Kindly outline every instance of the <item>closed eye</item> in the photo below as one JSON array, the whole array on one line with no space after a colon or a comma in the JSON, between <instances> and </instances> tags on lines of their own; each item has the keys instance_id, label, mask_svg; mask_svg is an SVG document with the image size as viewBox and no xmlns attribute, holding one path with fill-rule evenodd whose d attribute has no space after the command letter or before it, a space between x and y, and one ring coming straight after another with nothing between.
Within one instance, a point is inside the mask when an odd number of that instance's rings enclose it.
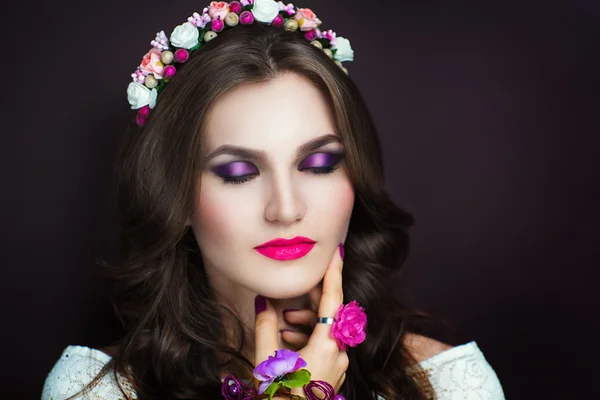
<instances>
[{"instance_id":1,"label":"closed eye","mask_svg":"<svg viewBox=\"0 0 600 400\"><path fill-rule=\"evenodd\" d=\"M344 152L320 152L311 154L302 161L298 167L298 171L306 171L312 174L329 174L334 172L339 166L344 157ZM241 184L249 181L260 174L257 168L251 163L243 161L236 161L231 163L226 164L212 168L212 171L222 179L225 184Z\"/></svg>"}]
</instances>

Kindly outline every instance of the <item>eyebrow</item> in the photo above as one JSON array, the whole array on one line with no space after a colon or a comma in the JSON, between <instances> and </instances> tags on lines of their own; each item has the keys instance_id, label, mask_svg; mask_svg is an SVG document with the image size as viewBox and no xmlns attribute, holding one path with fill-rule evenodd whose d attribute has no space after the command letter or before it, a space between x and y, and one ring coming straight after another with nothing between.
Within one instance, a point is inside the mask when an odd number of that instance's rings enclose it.
<instances>
[{"instance_id":1,"label":"eyebrow","mask_svg":"<svg viewBox=\"0 0 600 400\"><path fill-rule=\"evenodd\" d=\"M244 158L255 161L265 157L265 152L240 146L226 145L221 145L207 156L206 161L208 161L220 155L228 154ZM341 139L337 136L332 134L327 134L311 140L300 146L297 151L297 157L300 158L301 156L316 150L325 145L334 142L341 143Z\"/></svg>"}]
</instances>

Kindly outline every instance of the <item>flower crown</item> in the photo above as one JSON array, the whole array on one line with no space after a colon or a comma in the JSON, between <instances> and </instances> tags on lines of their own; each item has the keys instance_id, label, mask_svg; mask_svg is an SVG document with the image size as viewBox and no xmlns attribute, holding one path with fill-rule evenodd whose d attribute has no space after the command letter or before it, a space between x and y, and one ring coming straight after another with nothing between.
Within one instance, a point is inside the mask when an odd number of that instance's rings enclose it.
<instances>
[{"instance_id":1,"label":"flower crown","mask_svg":"<svg viewBox=\"0 0 600 400\"><path fill-rule=\"evenodd\" d=\"M205 43L215 38L219 32L235 27L239 24L248 25L256 21L294 32L299 30L310 43L327 54L344 72L349 73L340 62L353 61L353 52L348 39L337 35L332 30L320 31L321 21L310 8L297 8L291 3L284 5L282 1L266 0L242 0L229 2L221 1L211 1L210 5L204 8L202 15L196 12L184 23L176 27L168 39L163 30L159 32L151 43L152 47L144 56L141 63L132 75L133 81L129 85L127 91L128 100L132 109L138 109L136 123L141 126L145 124L151 110L155 107L158 95L171 78L176 74L178 66L187 60L191 52L197 50Z\"/></svg>"}]
</instances>

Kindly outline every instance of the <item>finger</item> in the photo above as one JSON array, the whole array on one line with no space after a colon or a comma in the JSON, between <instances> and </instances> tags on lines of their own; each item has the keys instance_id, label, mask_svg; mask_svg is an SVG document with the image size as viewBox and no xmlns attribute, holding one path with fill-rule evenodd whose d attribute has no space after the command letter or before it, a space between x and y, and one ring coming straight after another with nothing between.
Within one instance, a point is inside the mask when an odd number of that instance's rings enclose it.
<instances>
[{"instance_id":1,"label":"finger","mask_svg":"<svg viewBox=\"0 0 600 400\"><path fill-rule=\"evenodd\" d=\"M309 335L299 332L287 330L283 330L282 333L282 340L289 344L290 346L294 347L294 352L304 347L308 342Z\"/></svg>"},{"instance_id":2,"label":"finger","mask_svg":"<svg viewBox=\"0 0 600 400\"><path fill-rule=\"evenodd\" d=\"M273 306L264 296L263 298L267 308L257 314L256 313L255 326L255 365L257 365L263 361L268 359L269 356L273 356L278 348L278 321L276 312ZM257 298L255 306L260 311L261 305L261 300Z\"/></svg>"},{"instance_id":3,"label":"finger","mask_svg":"<svg viewBox=\"0 0 600 400\"><path fill-rule=\"evenodd\" d=\"M306 325L312 328L316 325L317 321L317 315L316 311L308 309L300 310L288 311L284 312L284 317L286 321L292 324L302 325Z\"/></svg>"},{"instance_id":4,"label":"finger","mask_svg":"<svg viewBox=\"0 0 600 400\"><path fill-rule=\"evenodd\" d=\"M342 278L343 262L337 247L324 276L322 292L318 310L318 317L334 317L343 301ZM322 323L317 323L309 340L309 344L316 343L326 340L336 341L330 335L331 325Z\"/></svg>"}]
</instances>

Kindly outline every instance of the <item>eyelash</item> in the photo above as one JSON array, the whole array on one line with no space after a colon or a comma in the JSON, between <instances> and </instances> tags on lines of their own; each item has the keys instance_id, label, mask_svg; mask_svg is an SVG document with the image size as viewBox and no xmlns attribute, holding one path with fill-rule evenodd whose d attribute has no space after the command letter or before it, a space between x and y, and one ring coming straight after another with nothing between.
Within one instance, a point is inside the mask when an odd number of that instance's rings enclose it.
<instances>
[{"instance_id":1,"label":"eyelash","mask_svg":"<svg viewBox=\"0 0 600 400\"><path fill-rule=\"evenodd\" d=\"M339 165L342 159L341 155L333 165L325 167L312 167L303 169L302 171L309 171L316 175L323 174L328 174L332 173L339 168ZM249 178L259 174L249 174L244 176L234 177L222 177L224 183L229 184L241 184L247 182L254 178Z\"/></svg>"}]
</instances>

